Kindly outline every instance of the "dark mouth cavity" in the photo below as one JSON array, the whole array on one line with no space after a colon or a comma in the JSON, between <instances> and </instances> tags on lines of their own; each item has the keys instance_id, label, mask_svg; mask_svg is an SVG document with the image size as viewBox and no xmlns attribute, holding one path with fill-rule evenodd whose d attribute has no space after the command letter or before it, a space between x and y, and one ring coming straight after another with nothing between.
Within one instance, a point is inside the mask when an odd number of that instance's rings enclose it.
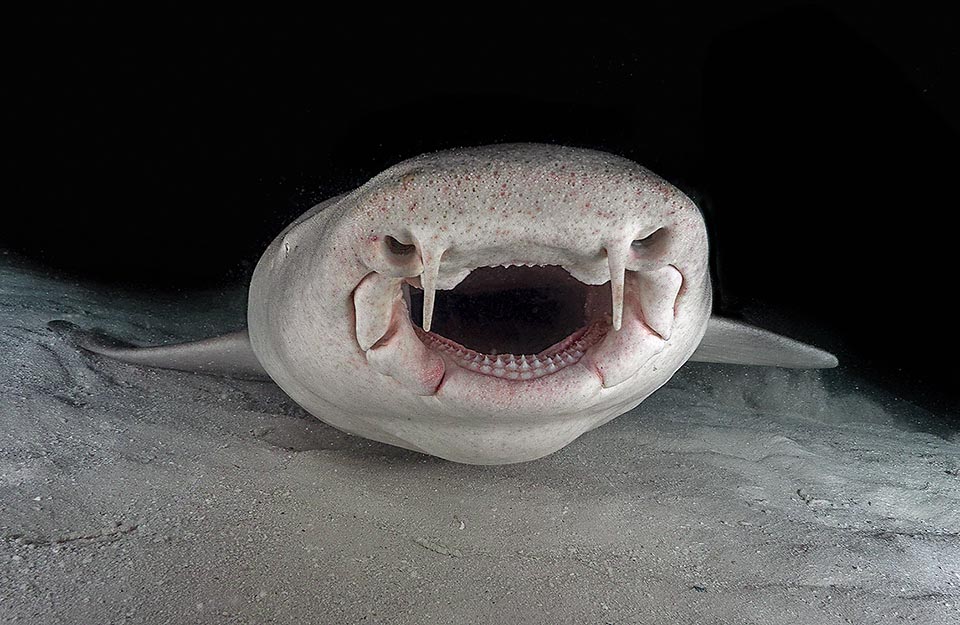
<instances>
[{"instance_id":1,"label":"dark mouth cavity","mask_svg":"<svg viewBox=\"0 0 960 625\"><path fill-rule=\"evenodd\" d=\"M454 290L437 290L431 332L444 337L482 354L535 354L561 341L609 312L609 288L587 285L577 280L560 266L483 267L474 270ZM412 321L422 329L423 290L405 284Z\"/></svg>"}]
</instances>

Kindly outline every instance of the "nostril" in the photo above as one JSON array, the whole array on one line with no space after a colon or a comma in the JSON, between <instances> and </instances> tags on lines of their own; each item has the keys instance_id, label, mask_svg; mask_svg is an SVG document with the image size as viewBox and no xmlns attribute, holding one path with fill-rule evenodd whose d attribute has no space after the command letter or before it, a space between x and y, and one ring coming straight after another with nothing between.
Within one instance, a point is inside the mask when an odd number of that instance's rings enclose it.
<instances>
[{"instance_id":1,"label":"nostril","mask_svg":"<svg viewBox=\"0 0 960 625\"><path fill-rule=\"evenodd\" d=\"M415 252L415 245L402 243L393 237L389 235L385 237L385 246L388 252L394 256L403 257L409 256Z\"/></svg>"},{"instance_id":2,"label":"nostril","mask_svg":"<svg viewBox=\"0 0 960 625\"><path fill-rule=\"evenodd\" d=\"M644 237L637 239L632 242L631 247L636 251L642 251L647 250L655 246L666 234L666 230L661 227Z\"/></svg>"}]
</instances>

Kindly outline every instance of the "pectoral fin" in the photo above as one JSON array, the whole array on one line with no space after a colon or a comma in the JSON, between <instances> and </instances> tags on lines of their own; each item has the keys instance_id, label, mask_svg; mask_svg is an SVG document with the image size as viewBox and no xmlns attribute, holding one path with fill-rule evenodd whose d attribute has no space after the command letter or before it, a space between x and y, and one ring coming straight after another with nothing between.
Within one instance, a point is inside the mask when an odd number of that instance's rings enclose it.
<instances>
[{"instance_id":1,"label":"pectoral fin","mask_svg":"<svg viewBox=\"0 0 960 625\"><path fill-rule=\"evenodd\" d=\"M122 361L145 366L250 379L270 379L253 353L247 329L210 338L184 343L147 347L133 346L96 332L86 331L71 323L57 320L47 324L51 329L70 338L80 347L88 351Z\"/></svg>"},{"instance_id":2,"label":"pectoral fin","mask_svg":"<svg viewBox=\"0 0 960 625\"><path fill-rule=\"evenodd\" d=\"M814 347L774 333L740 322L718 317L710 317L706 332L699 346L689 360L696 362L705 362L756 365L805 369L829 368L836 367L838 362L834 355Z\"/></svg>"}]
</instances>

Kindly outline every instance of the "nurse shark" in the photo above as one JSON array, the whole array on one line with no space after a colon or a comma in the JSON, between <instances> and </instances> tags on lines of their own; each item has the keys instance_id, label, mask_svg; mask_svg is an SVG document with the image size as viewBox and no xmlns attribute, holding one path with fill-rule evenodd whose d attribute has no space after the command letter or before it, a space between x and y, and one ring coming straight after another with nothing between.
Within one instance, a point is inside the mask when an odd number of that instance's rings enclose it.
<instances>
[{"instance_id":1,"label":"nurse shark","mask_svg":"<svg viewBox=\"0 0 960 625\"><path fill-rule=\"evenodd\" d=\"M91 352L142 365L230 376L270 378L309 413L345 432L463 463L498 464L532 461L560 449L584 433L634 408L671 378L686 361L700 361L800 368L836 367L837 358L819 349L736 321L713 316L707 234L699 208L678 189L637 163L605 152L552 145L510 143L426 154L393 166L354 191L317 204L282 231L260 258L249 287L247 329L195 342L149 347L125 346L96 333L72 330L80 345Z\"/></svg>"}]
</instances>

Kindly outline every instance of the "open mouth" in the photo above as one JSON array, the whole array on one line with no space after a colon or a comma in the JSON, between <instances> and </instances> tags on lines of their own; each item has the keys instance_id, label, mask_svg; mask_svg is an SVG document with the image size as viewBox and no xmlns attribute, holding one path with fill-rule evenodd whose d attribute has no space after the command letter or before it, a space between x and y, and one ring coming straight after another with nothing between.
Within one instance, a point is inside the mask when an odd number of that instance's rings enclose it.
<instances>
[{"instance_id":1,"label":"open mouth","mask_svg":"<svg viewBox=\"0 0 960 625\"><path fill-rule=\"evenodd\" d=\"M437 292L430 331L423 330L423 292L412 280L403 285L404 298L418 337L427 347L446 356L456 365L481 374L512 380L531 380L554 373L578 362L590 348L602 341L610 329L612 309L609 285L588 285L576 279L560 266L509 266L476 268L452 290Z\"/></svg>"},{"instance_id":2,"label":"open mouth","mask_svg":"<svg viewBox=\"0 0 960 625\"><path fill-rule=\"evenodd\" d=\"M451 381L456 388L477 389L481 378L494 383L544 382L547 376L557 375L563 384L597 382L606 389L629 380L669 342L683 279L678 269L669 264L642 270L615 270L616 263L611 263L610 279L600 284L574 277L581 268L547 264L509 262L503 265L454 270L452 264L439 282L436 266L422 268L412 278L371 272L359 283L353 295L357 341L371 367L419 395L435 395Z\"/></svg>"}]
</instances>

